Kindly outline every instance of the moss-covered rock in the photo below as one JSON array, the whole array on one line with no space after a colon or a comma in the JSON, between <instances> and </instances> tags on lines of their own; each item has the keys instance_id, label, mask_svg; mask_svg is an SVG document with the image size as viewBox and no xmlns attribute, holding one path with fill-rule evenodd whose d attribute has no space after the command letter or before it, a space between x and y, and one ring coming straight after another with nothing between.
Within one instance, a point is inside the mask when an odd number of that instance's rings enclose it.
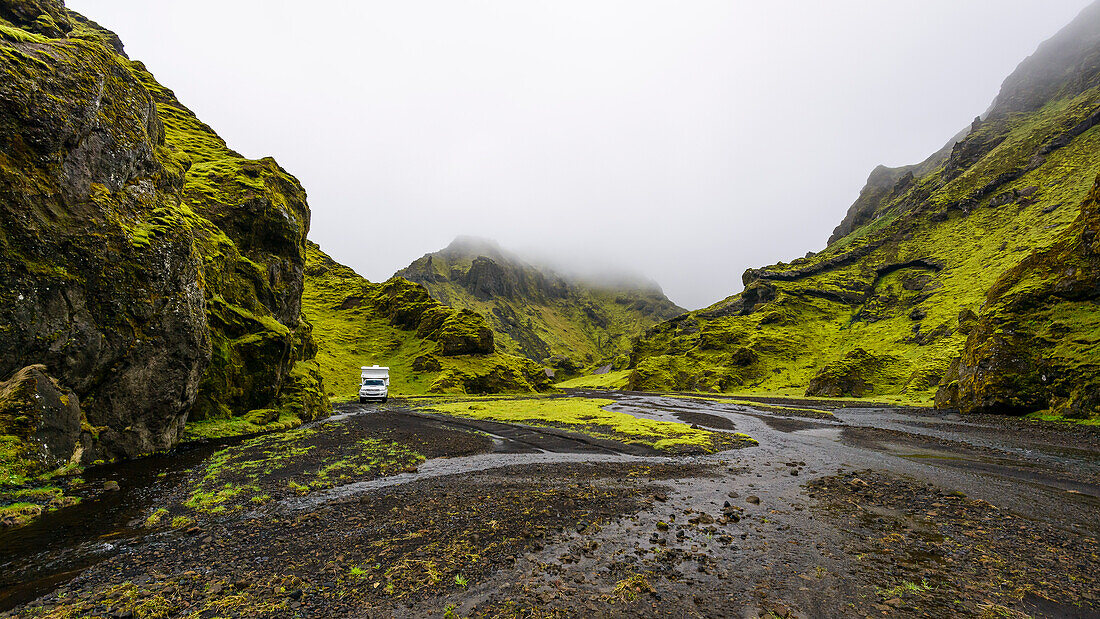
<instances>
[{"instance_id":1,"label":"moss-covered rock","mask_svg":"<svg viewBox=\"0 0 1100 619\"><path fill-rule=\"evenodd\" d=\"M806 391L806 396L845 397L863 397L872 393L876 379L887 366L896 361L894 358L874 355L858 347L838 360L823 367L810 381Z\"/></svg>"},{"instance_id":2,"label":"moss-covered rock","mask_svg":"<svg viewBox=\"0 0 1100 619\"><path fill-rule=\"evenodd\" d=\"M446 356L454 356L468 354L489 354L495 351L493 333L482 316L473 311L464 309L454 312L444 321L435 337L441 343L440 352Z\"/></svg>"},{"instance_id":3,"label":"moss-covered rock","mask_svg":"<svg viewBox=\"0 0 1100 619\"><path fill-rule=\"evenodd\" d=\"M295 366L310 359L295 332L299 329L304 243L309 221L304 190L272 160L248 161L232 151L138 63L127 59L116 36L50 0L1 0L0 5L0 313L0 376L37 363L78 395L89 425L99 428L83 456L88 460L127 456L172 447L191 413L198 417L241 415L266 406L296 407L307 419L328 411L319 383L290 379ZM288 381L300 386L294 403L282 390Z\"/></svg>"},{"instance_id":4,"label":"moss-covered rock","mask_svg":"<svg viewBox=\"0 0 1100 619\"><path fill-rule=\"evenodd\" d=\"M957 408L967 412L1027 413L1047 409L1061 416L1076 418L1097 417L1100 396L1100 266L1100 175L1080 207L1077 217L1052 246L1033 252L999 278L990 289L980 316L975 320L959 358L952 364L948 382L936 395L937 406Z\"/></svg>"},{"instance_id":5,"label":"moss-covered rock","mask_svg":"<svg viewBox=\"0 0 1100 619\"><path fill-rule=\"evenodd\" d=\"M77 396L71 391L60 387L55 380L45 374L45 366L35 365L21 369L6 381L0 383L0 486L8 480L35 476L55 469L71 461L75 453L79 455L82 416Z\"/></svg>"}]
</instances>

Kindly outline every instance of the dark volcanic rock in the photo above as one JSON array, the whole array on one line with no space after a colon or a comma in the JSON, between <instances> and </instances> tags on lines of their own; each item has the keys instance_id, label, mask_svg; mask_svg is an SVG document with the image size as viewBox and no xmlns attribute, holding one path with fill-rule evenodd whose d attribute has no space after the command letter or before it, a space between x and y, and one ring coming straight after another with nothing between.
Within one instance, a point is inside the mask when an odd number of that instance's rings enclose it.
<instances>
[{"instance_id":1,"label":"dark volcanic rock","mask_svg":"<svg viewBox=\"0 0 1100 619\"><path fill-rule=\"evenodd\" d=\"M137 63L126 58L116 37L56 2L1 0L0 16L26 32L9 29L0 38L0 295L0 376L37 363L78 395L88 422L99 429L83 458L126 456L172 447L189 417L240 416L248 409L275 406L307 419L329 410L310 360L309 328L299 320L305 236L309 221L304 192L294 179L270 160L243 160Z\"/></svg>"},{"instance_id":2,"label":"dark volcanic rock","mask_svg":"<svg viewBox=\"0 0 1100 619\"><path fill-rule=\"evenodd\" d=\"M81 415L79 403L75 394L58 386L56 382L44 373L45 366L35 365L21 369L6 382L0 382L0 433L21 438L24 447L18 455L22 462L3 462L0 454L0 464L15 468L25 475L33 475L51 470L70 461L79 443L81 428Z\"/></svg>"}]
</instances>

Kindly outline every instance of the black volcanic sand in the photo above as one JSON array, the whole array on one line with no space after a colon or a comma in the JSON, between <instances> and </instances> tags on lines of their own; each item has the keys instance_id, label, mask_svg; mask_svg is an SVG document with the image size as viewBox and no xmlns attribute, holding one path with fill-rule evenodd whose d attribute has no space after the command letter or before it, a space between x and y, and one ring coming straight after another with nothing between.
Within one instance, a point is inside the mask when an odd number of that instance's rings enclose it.
<instances>
[{"instance_id":1,"label":"black volcanic sand","mask_svg":"<svg viewBox=\"0 0 1100 619\"><path fill-rule=\"evenodd\" d=\"M400 406L342 408L352 414L303 439L337 454L334 437L379 438L396 442L430 458L417 468L359 476L349 485L274 500L242 514L197 514L197 523L185 529L158 528L44 597L11 611L14 616L187 616L356 617L426 616L607 617L850 617L1099 617L1100 560L1100 434L1088 429L899 409L835 409L836 419L813 421L722 403L623 393L616 408L648 417L735 428L760 440L760 446L704 457L653 457L575 436L504 424L470 425L468 421L415 413ZM307 474L325 462L316 448L291 473ZM205 469L197 465L182 490Z\"/></svg>"}]
</instances>

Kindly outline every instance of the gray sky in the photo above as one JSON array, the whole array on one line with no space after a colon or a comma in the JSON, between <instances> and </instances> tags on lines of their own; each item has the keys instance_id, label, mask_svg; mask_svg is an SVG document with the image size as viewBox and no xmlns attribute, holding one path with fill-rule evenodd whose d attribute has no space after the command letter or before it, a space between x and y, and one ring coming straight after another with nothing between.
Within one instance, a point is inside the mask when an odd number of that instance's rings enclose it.
<instances>
[{"instance_id":1,"label":"gray sky","mask_svg":"<svg viewBox=\"0 0 1100 619\"><path fill-rule=\"evenodd\" d=\"M987 108L1011 69L1088 4L1088 0L1006 0L664 1L439 1L69 0L66 4L119 33L131 57L140 60L237 150L250 157L273 156L305 185L313 212L312 238L337 259L377 282L462 233L490 237L516 252L546 256L579 268L631 269L655 279L678 304L695 309L741 290L741 271L819 250L876 164L899 165L920 161Z\"/></svg>"}]
</instances>

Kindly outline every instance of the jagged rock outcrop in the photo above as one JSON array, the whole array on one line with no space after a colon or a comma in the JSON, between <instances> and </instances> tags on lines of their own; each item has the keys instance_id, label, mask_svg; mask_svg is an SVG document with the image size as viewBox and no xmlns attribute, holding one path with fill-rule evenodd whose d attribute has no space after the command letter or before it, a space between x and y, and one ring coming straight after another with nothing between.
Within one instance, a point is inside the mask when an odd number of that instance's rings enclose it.
<instances>
[{"instance_id":1,"label":"jagged rock outcrop","mask_svg":"<svg viewBox=\"0 0 1100 619\"><path fill-rule=\"evenodd\" d=\"M657 322L680 314L684 311L668 300L655 284L585 282L564 277L549 269L532 265L504 251L493 241L460 236L445 249L424 256L395 274L424 286L434 298L452 307L473 310L487 317L502 350L554 367L558 380L618 359L623 364L630 339Z\"/></svg>"},{"instance_id":2,"label":"jagged rock outcrop","mask_svg":"<svg viewBox=\"0 0 1100 619\"><path fill-rule=\"evenodd\" d=\"M138 63L127 59L116 36L54 1L0 0L0 227L0 379L35 363L78 397L89 428L84 460L129 456L173 446L188 419L242 415L255 408L280 408L305 420L326 413L328 406L309 358L311 342L299 311L305 236L310 222L304 193L296 181L271 160L248 161L232 151Z\"/></svg>"}]
</instances>

